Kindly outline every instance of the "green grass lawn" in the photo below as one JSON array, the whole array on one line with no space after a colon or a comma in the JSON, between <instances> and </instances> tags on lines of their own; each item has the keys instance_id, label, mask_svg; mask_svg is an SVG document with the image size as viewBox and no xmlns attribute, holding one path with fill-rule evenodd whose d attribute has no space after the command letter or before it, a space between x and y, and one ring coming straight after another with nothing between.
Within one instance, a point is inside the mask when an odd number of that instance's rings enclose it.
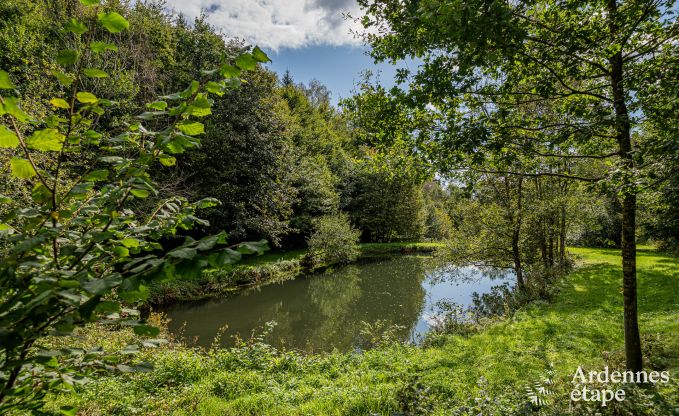
<instances>
[{"instance_id":1,"label":"green grass lawn","mask_svg":"<svg viewBox=\"0 0 679 416\"><path fill-rule=\"evenodd\" d=\"M394 344L361 353L336 353L307 356L291 352L275 352L263 346L235 351L217 351L207 354L180 347L166 348L146 353L155 362L156 372L105 378L81 388L81 396L62 395L54 405L77 401L83 414L117 414L247 415L352 415L413 413L418 414L468 414L478 414L481 404L474 398L483 397L497 398L493 405L502 410L488 411L482 414L509 414L526 401L525 386L543 376L552 365L556 374L555 401L568 403L568 383L579 364L587 370L602 370L605 365L621 369L624 362L620 257L618 250L575 248L570 252L578 257L579 267L566 278L558 295L552 303L537 302L521 310L510 319L496 324L471 337L447 336L439 346L424 348ZM672 383L660 386L644 414L669 414L666 409L679 409L679 263L676 257L645 248L638 251L639 316L647 369L670 370ZM663 401L668 407L660 408Z\"/></svg>"}]
</instances>

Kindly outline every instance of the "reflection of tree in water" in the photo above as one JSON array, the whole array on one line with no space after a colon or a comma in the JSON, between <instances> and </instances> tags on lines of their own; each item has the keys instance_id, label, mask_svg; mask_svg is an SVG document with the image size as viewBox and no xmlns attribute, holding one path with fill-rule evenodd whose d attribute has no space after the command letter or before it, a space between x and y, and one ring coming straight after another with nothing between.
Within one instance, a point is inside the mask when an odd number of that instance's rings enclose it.
<instances>
[{"instance_id":1,"label":"reflection of tree in water","mask_svg":"<svg viewBox=\"0 0 679 416\"><path fill-rule=\"evenodd\" d=\"M309 333L311 345L324 350L333 346L344 351L362 344L361 336L362 322L374 323L379 320L384 320L390 325L400 325L404 327L398 334L401 339L408 340L425 302L425 291L421 284L425 274L421 259L410 257L405 257L356 266L351 266L314 278L309 285L309 297L322 317L315 328Z\"/></svg>"},{"instance_id":2,"label":"reflection of tree in water","mask_svg":"<svg viewBox=\"0 0 679 416\"><path fill-rule=\"evenodd\" d=\"M461 266L452 264L444 264L432 269L427 273L427 277L431 283L435 284L445 282L457 282L466 284L477 283L483 279L504 279L512 277L514 274L512 270L502 268L473 266L469 265L465 266Z\"/></svg>"},{"instance_id":3,"label":"reflection of tree in water","mask_svg":"<svg viewBox=\"0 0 679 416\"><path fill-rule=\"evenodd\" d=\"M319 326L310 334L309 345L326 349L332 346L342 349L347 349L351 347L351 343L354 334L348 331L346 324L352 320L352 314L357 307L356 303L362 294L360 270L357 266L348 266L337 271L315 278L310 282L308 290L311 303L315 305L322 316L319 320Z\"/></svg>"}]
</instances>

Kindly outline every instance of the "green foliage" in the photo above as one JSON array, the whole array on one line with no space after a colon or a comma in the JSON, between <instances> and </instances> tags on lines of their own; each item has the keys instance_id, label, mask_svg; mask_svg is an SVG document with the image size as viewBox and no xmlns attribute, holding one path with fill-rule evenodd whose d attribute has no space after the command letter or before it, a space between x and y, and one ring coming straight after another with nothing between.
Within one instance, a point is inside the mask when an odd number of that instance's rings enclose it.
<instances>
[{"instance_id":1,"label":"green foliage","mask_svg":"<svg viewBox=\"0 0 679 416\"><path fill-rule=\"evenodd\" d=\"M346 213L339 213L332 215L324 216L316 220L315 229L314 233L310 236L307 242L309 248L304 262L309 265L317 265L346 264L356 259L360 253L360 249L357 243L361 232L353 228Z\"/></svg>"},{"instance_id":2,"label":"green foliage","mask_svg":"<svg viewBox=\"0 0 679 416\"><path fill-rule=\"evenodd\" d=\"M425 209L422 189L419 181L410 176L391 173L387 171L374 169L369 165L364 165L362 170L355 176L347 208L354 222L363 232L363 239L367 241L381 242L402 241L417 241L423 236L425 224Z\"/></svg>"},{"instance_id":3,"label":"green foliage","mask_svg":"<svg viewBox=\"0 0 679 416\"><path fill-rule=\"evenodd\" d=\"M101 78L104 71L84 66L96 53L87 46L99 32L72 19L66 24L73 49L64 49L57 54L56 62L69 71L69 82L62 82L68 77L59 71L57 77L66 90L53 85L50 89L66 98L51 100L57 112L30 114L22 109L23 102L13 92L1 94L3 147L17 147L13 137L18 140L19 152L11 158L11 173L4 172L4 181L14 182L23 192L3 202L2 217L3 231L0 235L0 284L2 288L0 317L0 412L11 408L38 411L44 403L45 393L84 383L86 374L93 371L142 371L150 369L145 364L104 355L102 350L50 349L43 341L46 335L62 336L89 322L101 320L110 325L131 326L137 335L156 336L159 330L139 317L139 313L129 307L147 298L149 282L194 274L206 266L219 267L237 262L241 255L264 251L266 242L236 244L227 248L224 233L195 240L189 237L169 251L163 246L163 241L195 226L208 224L196 216L197 210L216 205L217 200L205 199L192 203L185 198L173 197L159 202L149 214L138 211L138 201L158 193L150 173L164 157L199 145L200 139L183 135L200 135L204 130L194 117L205 115L206 111L197 113L191 107L210 108L206 90L207 78L191 82L190 87L172 96L173 102L167 113L161 113L120 124L114 130L97 122L116 113L116 102L105 98L105 89L95 93L87 90L87 77ZM96 22L111 33L119 33L130 25L119 13L98 12ZM81 10L83 21L93 24L98 8ZM3 71L0 79L4 88L14 86Z\"/></svg>"},{"instance_id":4,"label":"green foliage","mask_svg":"<svg viewBox=\"0 0 679 416\"><path fill-rule=\"evenodd\" d=\"M467 337L443 336L440 344L426 348L389 343L358 354L354 352L307 355L294 351L275 350L256 339L232 349L202 351L175 344L164 344L152 349L141 349L140 358L152 361L156 372L103 377L77 388L77 394L65 392L50 400L50 411L74 402L84 412L96 414L126 413L153 414L172 412L183 414L279 415L284 414L342 415L391 414L420 411L435 415L526 415L594 414L611 415L628 414L669 415L679 404L677 381L649 387L626 385L627 399L614 409L591 403L569 409L573 373L580 364L585 370L622 369L622 336L617 328L622 310L616 291L619 286L619 250L575 249L574 253L581 257L582 267L569 276L553 303L534 303L521 310L510 320L499 321ZM679 276L676 257L642 249L639 253L640 296L656 300L642 307L640 312L654 341L647 351L648 362L659 363L673 375L679 366L676 332L678 328L675 290ZM131 342L132 331L114 331L101 327L80 332L81 338L63 340L80 349L103 341L118 344L107 347L107 351L116 351ZM534 391L536 382L554 392L546 406L534 406L525 391L528 383Z\"/></svg>"}]
</instances>

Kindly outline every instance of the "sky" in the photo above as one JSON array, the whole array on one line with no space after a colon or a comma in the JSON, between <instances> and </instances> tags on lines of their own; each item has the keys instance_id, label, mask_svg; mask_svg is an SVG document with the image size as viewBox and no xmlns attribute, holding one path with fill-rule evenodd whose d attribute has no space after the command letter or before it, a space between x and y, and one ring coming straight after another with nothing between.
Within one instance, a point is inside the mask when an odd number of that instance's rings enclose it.
<instances>
[{"instance_id":1,"label":"sky","mask_svg":"<svg viewBox=\"0 0 679 416\"><path fill-rule=\"evenodd\" d=\"M371 70L375 75L380 74L380 79L385 86L392 85L396 68L388 64L375 65L372 59L365 54L366 48L352 32L362 29L353 19L345 17L347 13L354 18L361 14L355 0L167 0L168 6L192 19L204 11L207 15L207 20L228 37L243 38L247 43L260 46L271 58L270 68L281 75L288 69L295 81L306 83L315 78L325 85L332 93L332 100L335 105L340 98L349 97L363 70Z\"/></svg>"}]
</instances>

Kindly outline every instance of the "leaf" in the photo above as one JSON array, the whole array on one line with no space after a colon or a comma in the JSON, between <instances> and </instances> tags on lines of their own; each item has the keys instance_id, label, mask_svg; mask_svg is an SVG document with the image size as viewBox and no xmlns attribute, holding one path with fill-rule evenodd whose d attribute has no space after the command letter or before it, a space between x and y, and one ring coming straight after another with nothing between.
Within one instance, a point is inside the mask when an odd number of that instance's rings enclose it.
<instances>
[{"instance_id":1,"label":"leaf","mask_svg":"<svg viewBox=\"0 0 679 416\"><path fill-rule=\"evenodd\" d=\"M197 252L195 248L187 247L181 247L170 251L167 255L170 257L186 259L192 259L196 256Z\"/></svg>"},{"instance_id":2,"label":"leaf","mask_svg":"<svg viewBox=\"0 0 679 416\"><path fill-rule=\"evenodd\" d=\"M167 102L163 101L158 101L151 103L147 104L147 108L160 111L164 111L167 107Z\"/></svg>"},{"instance_id":3,"label":"leaf","mask_svg":"<svg viewBox=\"0 0 679 416\"><path fill-rule=\"evenodd\" d=\"M15 85L11 82L9 75L6 71L0 70L0 89L16 89Z\"/></svg>"},{"instance_id":4,"label":"leaf","mask_svg":"<svg viewBox=\"0 0 679 416\"><path fill-rule=\"evenodd\" d=\"M11 168L11 172L12 176L17 178L24 179L30 178L36 175L36 173L29 161L21 158L13 157L10 162Z\"/></svg>"},{"instance_id":5,"label":"leaf","mask_svg":"<svg viewBox=\"0 0 679 416\"><path fill-rule=\"evenodd\" d=\"M99 23L111 33L117 33L129 27L129 22L119 14L115 12L110 12L106 13L99 13L98 16Z\"/></svg>"},{"instance_id":6,"label":"leaf","mask_svg":"<svg viewBox=\"0 0 679 416\"><path fill-rule=\"evenodd\" d=\"M118 51L118 47L114 44L101 41L93 41L95 42L90 43L90 49L95 53L102 53L108 50L113 51Z\"/></svg>"},{"instance_id":7,"label":"leaf","mask_svg":"<svg viewBox=\"0 0 679 416\"><path fill-rule=\"evenodd\" d=\"M228 248L212 254L208 258L209 264L213 267L221 267L232 264L238 263L242 259L242 254L237 251Z\"/></svg>"},{"instance_id":8,"label":"leaf","mask_svg":"<svg viewBox=\"0 0 679 416\"><path fill-rule=\"evenodd\" d=\"M243 70L247 70L250 71L256 69L257 62L252 54L246 53L241 55L237 58L235 62L236 66Z\"/></svg>"},{"instance_id":9,"label":"leaf","mask_svg":"<svg viewBox=\"0 0 679 416\"><path fill-rule=\"evenodd\" d=\"M14 233L14 229L10 226L9 225L4 223L0 223L0 236L4 236L13 234Z\"/></svg>"},{"instance_id":10,"label":"leaf","mask_svg":"<svg viewBox=\"0 0 679 416\"><path fill-rule=\"evenodd\" d=\"M140 324L133 327L134 333L141 336L157 336L160 332L159 328L152 326L144 324Z\"/></svg>"},{"instance_id":11,"label":"leaf","mask_svg":"<svg viewBox=\"0 0 679 416\"><path fill-rule=\"evenodd\" d=\"M163 154L158 159L161 164L168 167L170 166L174 166L176 163L176 158L168 155Z\"/></svg>"},{"instance_id":12,"label":"leaf","mask_svg":"<svg viewBox=\"0 0 679 416\"><path fill-rule=\"evenodd\" d=\"M2 109L5 112L0 111L0 115L5 113L10 115L14 117L18 120L22 122L28 121L30 117L19 107L18 100L16 97L4 97L4 105L2 105Z\"/></svg>"},{"instance_id":13,"label":"leaf","mask_svg":"<svg viewBox=\"0 0 679 416\"><path fill-rule=\"evenodd\" d=\"M271 62L270 58L257 46L255 46L252 52L252 55L254 59L258 62L262 63Z\"/></svg>"},{"instance_id":14,"label":"leaf","mask_svg":"<svg viewBox=\"0 0 679 416\"><path fill-rule=\"evenodd\" d=\"M10 130L5 126L0 126L0 148L16 148L19 144L18 138L15 133Z\"/></svg>"},{"instance_id":15,"label":"leaf","mask_svg":"<svg viewBox=\"0 0 679 416\"><path fill-rule=\"evenodd\" d=\"M98 100L96 96L94 94L87 92L78 92L76 95L77 100L82 103L85 104L96 104Z\"/></svg>"},{"instance_id":16,"label":"leaf","mask_svg":"<svg viewBox=\"0 0 679 416\"><path fill-rule=\"evenodd\" d=\"M220 73L222 77L227 78L232 78L239 77L241 72L240 69L237 68L227 64L224 64L220 69Z\"/></svg>"},{"instance_id":17,"label":"leaf","mask_svg":"<svg viewBox=\"0 0 679 416\"><path fill-rule=\"evenodd\" d=\"M56 70L51 70L52 75L56 77L60 84L67 87L71 85L73 83L74 79L60 71Z\"/></svg>"},{"instance_id":18,"label":"leaf","mask_svg":"<svg viewBox=\"0 0 679 416\"><path fill-rule=\"evenodd\" d=\"M63 405L65 406L61 406L59 410L62 415L67 416L75 416L77 413L77 407L70 405Z\"/></svg>"},{"instance_id":19,"label":"leaf","mask_svg":"<svg viewBox=\"0 0 679 416\"><path fill-rule=\"evenodd\" d=\"M129 192L131 192L131 194L139 198L145 198L149 196L149 192L147 190L141 189L133 189Z\"/></svg>"},{"instance_id":20,"label":"leaf","mask_svg":"<svg viewBox=\"0 0 679 416\"><path fill-rule=\"evenodd\" d=\"M224 92L223 90L224 86L222 83L218 83L213 81L209 81L205 86L206 91L213 94L220 96L224 96Z\"/></svg>"},{"instance_id":21,"label":"leaf","mask_svg":"<svg viewBox=\"0 0 679 416\"><path fill-rule=\"evenodd\" d=\"M38 203L45 203L50 201L52 197L52 191L46 187L39 181L33 188L31 194L34 201Z\"/></svg>"},{"instance_id":22,"label":"leaf","mask_svg":"<svg viewBox=\"0 0 679 416\"><path fill-rule=\"evenodd\" d=\"M94 295L102 295L106 293L111 289L119 285L122 280L120 276L115 275L102 278L96 278L89 280L85 281L81 286L84 290Z\"/></svg>"},{"instance_id":23,"label":"leaf","mask_svg":"<svg viewBox=\"0 0 679 416\"><path fill-rule=\"evenodd\" d=\"M126 247L129 248L135 248L140 246L140 241L134 238L126 238L122 240L121 239L121 244Z\"/></svg>"},{"instance_id":24,"label":"leaf","mask_svg":"<svg viewBox=\"0 0 679 416\"><path fill-rule=\"evenodd\" d=\"M116 257L122 258L126 257L129 257L129 249L125 247L120 246L116 246L112 250Z\"/></svg>"},{"instance_id":25,"label":"leaf","mask_svg":"<svg viewBox=\"0 0 679 416\"><path fill-rule=\"evenodd\" d=\"M26 139L26 144L29 148L41 151L61 151L62 149L65 136L55 129L49 128L46 129L35 131L31 136Z\"/></svg>"},{"instance_id":26,"label":"leaf","mask_svg":"<svg viewBox=\"0 0 679 416\"><path fill-rule=\"evenodd\" d=\"M206 116L211 114L211 101L203 94L198 94L195 99L187 109L186 108L185 114L189 116L202 117Z\"/></svg>"},{"instance_id":27,"label":"leaf","mask_svg":"<svg viewBox=\"0 0 679 416\"><path fill-rule=\"evenodd\" d=\"M100 0L80 0L80 3L86 6L100 5Z\"/></svg>"},{"instance_id":28,"label":"leaf","mask_svg":"<svg viewBox=\"0 0 679 416\"><path fill-rule=\"evenodd\" d=\"M181 132L187 135L192 136L198 135L204 133L204 125L199 122L185 121L177 125L177 126Z\"/></svg>"},{"instance_id":29,"label":"leaf","mask_svg":"<svg viewBox=\"0 0 679 416\"><path fill-rule=\"evenodd\" d=\"M86 25L72 18L64 26L65 30L69 31L78 35L85 33L88 29Z\"/></svg>"},{"instance_id":30,"label":"leaf","mask_svg":"<svg viewBox=\"0 0 679 416\"><path fill-rule=\"evenodd\" d=\"M51 104L55 107L64 109L68 109L71 107L70 106L67 101L61 98L54 98L50 100L50 104Z\"/></svg>"},{"instance_id":31,"label":"leaf","mask_svg":"<svg viewBox=\"0 0 679 416\"><path fill-rule=\"evenodd\" d=\"M87 76L93 78L104 78L109 77L108 73L102 70L93 68L88 68L83 70L83 73Z\"/></svg>"},{"instance_id":32,"label":"leaf","mask_svg":"<svg viewBox=\"0 0 679 416\"><path fill-rule=\"evenodd\" d=\"M103 301L95 307L95 311L106 314L115 313L120 311L121 307L120 303L115 301Z\"/></svg>"},{"instance_id":33,"label":"leaf","mask_svg":"<svg viewBox=\"0 0 679 416\"><path fill-rule=\"evenodd\" d=\"M89 173L84 176L82 180L88 182L94 182L106 180L108 176L109 172L110 171L103 169L105 170L96 170Z\"/></svg>"},{"instance_id":34,"label":"leaf","mask_svg":"<svg viewBox=\"0 0 679 416\"><path fill-rule=\"evenodd\" d=\"M78 55L77 51L69 49L67 49L59 52L57 56L57 63L65 67L72 65L77 61Z\"/></svg>"}]
</instances>

